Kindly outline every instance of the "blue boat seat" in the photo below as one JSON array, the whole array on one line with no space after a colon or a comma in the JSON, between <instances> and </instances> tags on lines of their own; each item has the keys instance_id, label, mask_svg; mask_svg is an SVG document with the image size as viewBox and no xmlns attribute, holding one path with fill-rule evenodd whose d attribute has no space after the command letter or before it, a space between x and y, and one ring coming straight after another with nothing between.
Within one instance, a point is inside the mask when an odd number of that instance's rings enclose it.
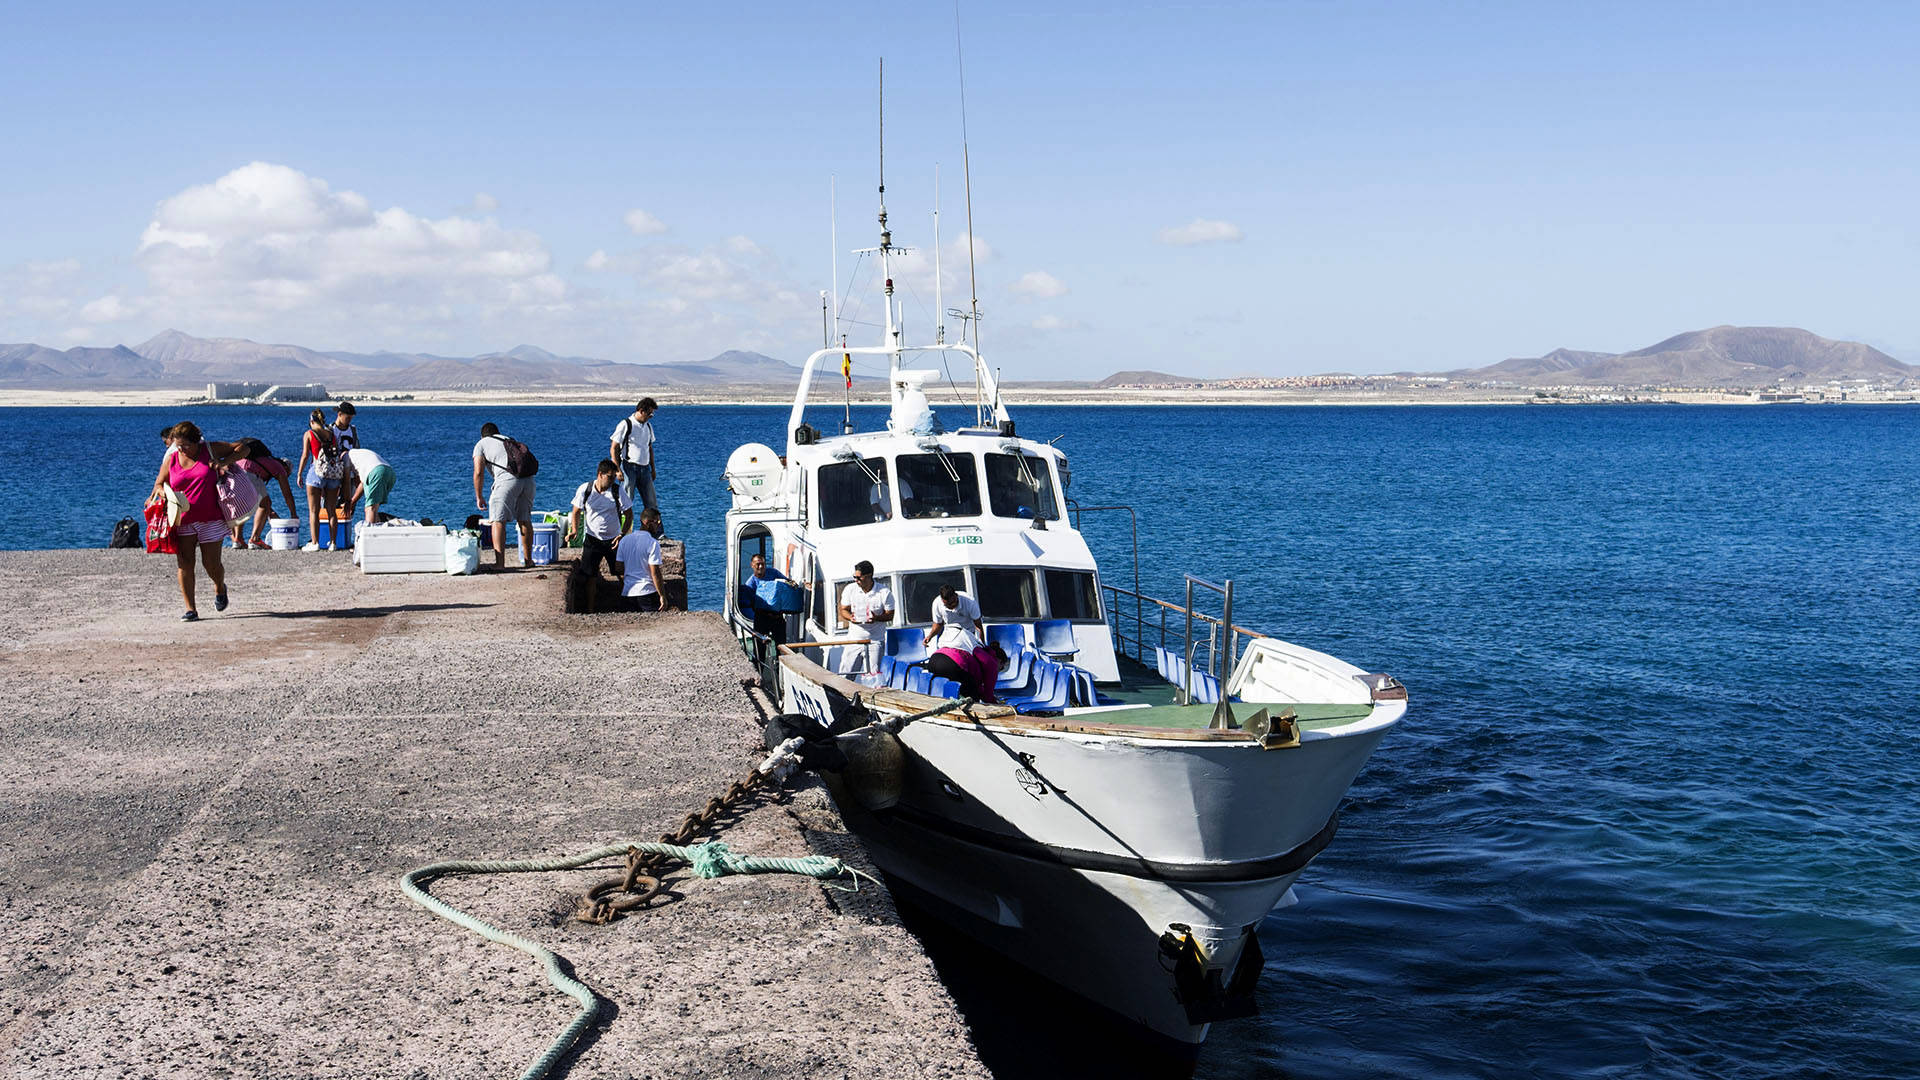
<instances>
[{"instance_id":1,"label":"blue boat seat","mask_svg":"<svg viewBox=\"0 0 1920 1080\"><path fill-rule=\"evenodd\" d=\"M1049 664L1036 694L1013 703L1017 711L1023 714L1042 711L1057 711L1068 706L1070 678L1066 665Z\"/></svg>"},{"instance_id":2,"label":"blue boat seat","mask_svg":"<svg viewBox=\"0 0 1920 1080\"><path fill-rule=\"evenodd\" d=\"M904 690L908 688L908 683L913 667L910 663L903 662L896 662L887 685L894 689Z\"/></svg>"},{"instance_id":3,"label":"blue boat seat","mask_svg":"<svg viewBox=\"0 0 1920 1080\"><path fill-rule=\"evenodd\" d=\"M955 699L959 697L959 684L951 679L940 677L933 677L930 682L929 691L931 696L950 699Z\"/></svg>"},{"instance_id":4,"label":"blue boat seat","mask_svg":"<svg viewBox=\"0 0 1920 1080\"><path fill-rule=\"evenodd\" d=\"M1029 645L1026 625L1017 624L996 624L987 626L987 645L999 644L1009 658L1009 664L1003 667L1003 673L1011 667L1012 663Z\"/></svg>"},{"instance_id":5,"label":"blue boat seat","mask_svg":"<svg viewBox=\"0 0 1920 1080\"><path fill-rule=\"evenodd\" d=\"M1033 668L1038 658L1037 653L1029 647L1012 656L1007 667L996 679L996 693L1005 692L1019 694L1031 693L1033 686Z\"/></svg>"},{"instance_id":6,"label":"blue boat seat","mask_svg":"<svg viewBox=\"0 0 1920 1080\"><path fill-rule=\"evenodd\" d=\"M923 667L913 667L908 675L906 689L912 692L923 694L930 694L932 677L930 672Z\"/></svg>"},{"instance_id":7,"label":"blue boat seat","mask_svg":"<svg viewBox=\"0 0 1920 1080\"><path fill-rule=\"evenodd\" d=\"M1038 651L1056 660L1073 658L1077 653L1078 647L1073 635L1071 622L1065 619L1040 620L1034 624L1034 644Z\"/></svg>"},{"instance_id":8,"label":"blue boat seat","mask_svg":"<svg viewBox=\"0 0 1920 1080\"><path fill-rule=\"evenodd\" d=\"M885 653L900 661L909 663L923 661L929 656L925 641L925 631L912 626L886 629Z\"/></svg>"}]
</instances>

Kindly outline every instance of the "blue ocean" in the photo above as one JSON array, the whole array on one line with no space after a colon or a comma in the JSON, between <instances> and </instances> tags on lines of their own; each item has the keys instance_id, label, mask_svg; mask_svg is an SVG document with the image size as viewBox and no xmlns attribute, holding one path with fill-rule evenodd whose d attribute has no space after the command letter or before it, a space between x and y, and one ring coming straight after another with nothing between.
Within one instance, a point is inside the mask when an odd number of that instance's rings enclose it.
<instances>
[{"instance_id":1,"label":"blue ocean","mask_svg":"<svg viewBox=\"0 0 1920 1080\"><path fill-rule=\"evenodd\" d=\"M1401 677L1413 706L1351 790L1336 839L1262 928L1261 1016L1216 1027L1196 1068L1200 1077L1920 1077L1920 725L1903 720L1920 687L1919 407L1621 407L1035 408L1016 410L1022 435L1058 439L1074 465L1071 496L1083 505L1129 504L1139 512L1140 580L1147 593L1179 597L1182 571L1237 583L1235 621ZM118 518L136 516L159 463L163 425L192 418L217 439L253 435L292 458L306 412L271 408L108 409L0 408L0 548L100 547ZM457 520L472 512L470 450L485 420L527 442L542 459L537 506L559 508L605 450L619 408L365 407L361 439L395 465L394 513ZM785 408L684 406L657 415L667 532L687 540L694 607L719 605L724 459L742 441L781 442ZM1059 1075L1088 1048L1045 1016L991 1017L992 981L962 992L997 1075ZM1133 552L1124 514L1084 520L1110 581L1130 584ZM153 589L171 590L171 563L154 562Z\"/></svg>"}]
</instances>

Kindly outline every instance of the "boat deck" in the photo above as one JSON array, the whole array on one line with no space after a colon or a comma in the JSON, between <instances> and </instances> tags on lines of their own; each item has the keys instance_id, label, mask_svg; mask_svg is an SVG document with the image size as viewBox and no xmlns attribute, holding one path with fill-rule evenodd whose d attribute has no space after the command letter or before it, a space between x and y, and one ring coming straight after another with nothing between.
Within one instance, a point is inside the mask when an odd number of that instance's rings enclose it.
<instances>
[{"instance_id":1,"label":"boat deck","mask_svg":"<svg viewBox=\"0 0 1920 1080\"><path fill-rule=\"evenodd\" d=\"M1069 710L1068 716L1117 726L1164 729L1206 729L1211 722L1216 707L1212 704L1179 705L1180 688L1161 677L1157 672L1123 654L1117 657L1120 682L1099 684L1099 691L1115 708ZM1329 726L1368 717L1374 707L1370 704L1286 703L1303 727ZM1243 717L1258 707L1257 703L1236 703L1236 711Z\"/></svg>"}]
</instances>

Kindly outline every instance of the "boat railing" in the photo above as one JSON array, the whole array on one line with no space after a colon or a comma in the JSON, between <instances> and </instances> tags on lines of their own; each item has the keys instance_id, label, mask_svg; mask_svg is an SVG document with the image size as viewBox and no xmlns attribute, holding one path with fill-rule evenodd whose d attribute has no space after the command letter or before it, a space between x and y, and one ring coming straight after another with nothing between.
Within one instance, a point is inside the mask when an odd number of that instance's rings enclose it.
<instances>
[{"instance_id":1,"label":"boat railing","mask_svg":"<svg viewBox=\"0 0 1920 1080\"><path fill-rule=\"evenodd\" d=\"M1191 675L1204 649L1204 670L1221 681L1229 678L1245 642L1268 636L1232 623L1232 579L1218 583L1186 574L1186 604L1177 603L1144 594L1139 590L1102 582L1102 590L1108 594L1106 611L1116 650L1151 668L1150 649L1178 647L1187 674L1183 688L1183 701L1191 698ZM1220 615L1198 610L1194 602L1195 589L1220 596Z\"/></svg>"}]
</instances>

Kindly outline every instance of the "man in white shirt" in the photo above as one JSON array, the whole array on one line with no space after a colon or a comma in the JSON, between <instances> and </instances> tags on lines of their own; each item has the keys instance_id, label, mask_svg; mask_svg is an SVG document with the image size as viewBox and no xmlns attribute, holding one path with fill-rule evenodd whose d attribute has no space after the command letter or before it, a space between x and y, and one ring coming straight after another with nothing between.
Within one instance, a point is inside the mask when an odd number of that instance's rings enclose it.
<instances>
[{"instance_id":1,"label":"man in white shirt","mask_svg":"<svg viewBox=\"0 0 1920 1080\"><path fill-rule=\"evenodd\" d=\"M895 616L894 601L889 588L884 584L876 583L874 569L870 561L863 560L855 564L855 579L842 588L838 606L840 618L847 623L850 637L866 636L869 642L864 649L850 647L842 651L841 674L877 670L883 650L886 630Z\"/></svg>"},{"instance_id":2,"label":"man in white shirt","mask_svg":"<svg viewBox=\"0 0 1920 1080\"><path fill-rule=\"evenodd\" d=\"M649 508L639 513L639 526L621 538L616 549L615 568L623 577L623 609L631 611L659 611L663 609L664 586L661 549L655 535L661 524L659 511Z\"/></svg>"},{"instance_id":3,"label":"man in white shirt","mask_svg":"<svg viewBox=\"0 0 1920 1080\"><path fill-rule=\"evenodd\" d=\"M932 625L926 633L925 640L931 648L953 648L969 653L980 647L986 636L978 604L974 598L948 584L942 584L938 596L932 605Z\"/></svg>"},{"instance_id":4,"label":"man in white shirt","mask_svg":"<svg viewBox=\"0 0 1920 1080\"><path fill-rule=\"evenodd\" d=\"M657 458L654 433L649 419L657 410L657 403L650 397L644 397L637 403L633 412L618 424L611 434L609 458L619 465L623 473L629 505L636 501L648 509L659 509L655 487Z\"/></svg>"},{"instance_id":5,"label":"man in white shirt","mask_svg":"<svg viewBox=\"0 0 1920 1080\"><path fill-rule=\"evenodd\" d=\"M612 460L603 460L599 465L594 480L581 484L574 497L568 525L569 534L580 530L583 516L585 520L585 530L581 540L581 563L587 573L597 576L603 560L609 563L616 561L618 542L627 531L621 513L631 509L631 502L619 483L619 469Z\"/></svg>"},{"instance_id":6,"label":"man in white shirt","mask_svg":"<svg viewBox=\"0 0 1920 1080\"><path fill-rule=\"evenodd\" d=\"M379 507L387 501L395 483L395 475L389 464L374 451L355 446L345 452L356 480L352 496L347 502L348 507L364 493L366 499L364 521L369 525L376 523Z\"/></svg>"},{"instance_id":7,"label":"man in white shirt","mask_svg":"<svg viewBox=\"0 0 1920 1080\"><path fill-rule=\"evenodd\" d=\"M488 511L491 522L491 543L495 556L495 570L505 570L504 536L507 523L511 521L519 525L522 566L532 566L532 537L531 518L535 487L535 476L516 476L509 467L510 456L497 425L489 422L482 425L480 438L473 450L473 485L476 509ZM490 472L492 476L492 485L489 495L482 497L483 477Z\"/></svg>"}]
</instances>

